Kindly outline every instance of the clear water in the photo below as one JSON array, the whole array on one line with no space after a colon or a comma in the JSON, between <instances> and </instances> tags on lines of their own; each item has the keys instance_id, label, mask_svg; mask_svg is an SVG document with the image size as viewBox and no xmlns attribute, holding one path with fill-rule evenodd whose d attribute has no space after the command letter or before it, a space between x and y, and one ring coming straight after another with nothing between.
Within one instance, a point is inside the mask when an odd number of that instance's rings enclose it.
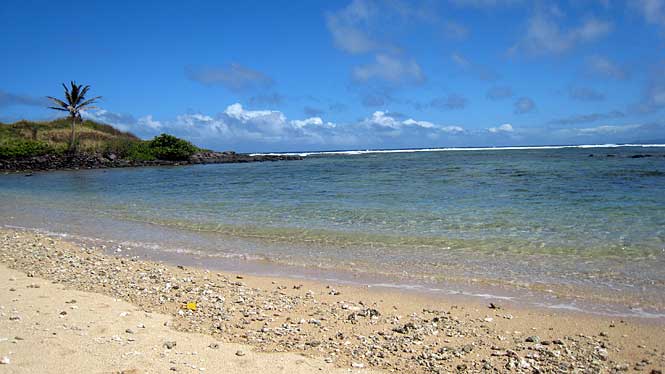
<instances>
[{"instance_id":1,"label":"clear water","mask_svg":"<svg viewBox=\"0 0 665 374\"><path fill-rule=\"evenodd\" d=\"M304 161L38 173L31 177L14 174L0 176L0 223L99 238L167 257L169 252L195 257L204 265L234 260L239 263L260 263L302 274L353 274L354 278L379 279L384 283L439 289L487 289L548 304L658 315L665 312L665 147L659 147L531 149L310 155ZM653 157L631 158L636 154L648 154Z\"/></svg>"}]
</instances>

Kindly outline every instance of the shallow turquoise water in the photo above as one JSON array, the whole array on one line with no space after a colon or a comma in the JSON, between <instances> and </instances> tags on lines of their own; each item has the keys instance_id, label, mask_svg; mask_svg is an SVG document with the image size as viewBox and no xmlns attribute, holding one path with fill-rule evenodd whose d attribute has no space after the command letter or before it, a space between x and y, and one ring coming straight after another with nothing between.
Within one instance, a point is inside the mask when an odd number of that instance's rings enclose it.
<instances>
[{"instance_id":1,"label":"shallow turquoise water","mask_svg":"<svg viewBox=\"0 0 665 374\"><path fill-rule=\"evenodd\" d=\"M162 251L190 250L201 256L219 257L239 255L276 264L384 275L405 282L434 284L480 278L496 286L536 289L535 284L546 284L563 297L576 298L575 292L586 292L604 300L616 292L623 293L629 306L663 311L665 281L665 148L625 148L497 150L310 156L304 161L41 173L28 178L22 175L0 175L0 223L125 241ZM653 157L631 158L644 153Z\"/></svg>"}]
</instances>

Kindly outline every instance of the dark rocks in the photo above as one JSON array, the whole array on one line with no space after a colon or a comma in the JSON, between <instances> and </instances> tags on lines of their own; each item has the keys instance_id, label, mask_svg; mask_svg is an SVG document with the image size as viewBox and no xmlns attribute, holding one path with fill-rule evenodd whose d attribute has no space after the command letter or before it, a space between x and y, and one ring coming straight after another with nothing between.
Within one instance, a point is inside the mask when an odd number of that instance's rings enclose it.
<instances>
[{"instance_id":1,"label":"dark rocks","mask_svg":"<svg viewBox=\"0 0 665 374\"><path fill-rule=\"evenodd\" d=\"M230 151L224 152L200 152L190 157L190 164L231 163L258 162L269 161L296 160L301 160L303 157L288 155L254 155L240 154Z\"/></svg>"},{"instance_id":2,"label":"dark rocks","mask_svg":"<svg viewBox=\"0 0 665 374\"><path fill-rule=\"evenodd\" d=\"M540 337L538 336L528 336L525 341L528 342L535 343L539 343L540 341Z\"/></svg>"},{"instance_id":3,"label":"dark rocks","mask_svg":"<svg viewBox=\"0 0 665 374\"><path fill-rule=\"evenodd\" d=\"M144 161L121 159L115 154L86 153L68 154L51 154L18 159L0 160L0 170L9 171L42 171L66 169L67 170L113 168L155 166L173 166L193 164L236 163L293 160L302 160L301 156L281 155L254 155L240 154L233 152L200 152L191 156L189 160L179 161L156 160L150 161ZM32 172L25 175L31 176Z\"/></svg>"},{"instance_id":4,"label":"dark rocks","mask_svg":"<svg viewBox=\"0 0 665 374\"><path fill-rule=\"evenodd\" d=\"M368 308L355 312L351 313L347 318L347 320L354 322L355 321L360 317L372 318L372 319L380 317L381 313L378 310L370 308Z\"/></svg>"},{"instance_id":5,"label":"dark rocks","mask_svg":"<svg viewBox=\"0 0 665 374\"><path fill-rule=\"evenodd\" d=\"M178 344L174 341L168 341L164 343L163 346L168 349L172 349Z\"/></svg>"},{"instance_id":6,"label":"dark rocks","mask_svg":"<svg viewBox=\"0 0 665 374\"><path fill-rule=\"evenodd\" d=\"M409 322L410 323L407 323L402 326L394 328L393 331L402 334L406 334L411 331L416 329L416 327L413 323Z\"/></svg>"}]
</instances>

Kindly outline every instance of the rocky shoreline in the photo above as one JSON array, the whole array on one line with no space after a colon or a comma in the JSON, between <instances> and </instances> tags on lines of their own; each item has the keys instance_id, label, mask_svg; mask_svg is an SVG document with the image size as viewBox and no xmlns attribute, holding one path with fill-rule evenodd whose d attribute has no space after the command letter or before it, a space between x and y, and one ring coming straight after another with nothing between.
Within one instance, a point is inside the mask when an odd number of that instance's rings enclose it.
<instances>
[{"instance_id":1,"label":"rocky shoreline","mask_svg":"<svg viewBox=\"0 0 665 374\"><path fill-rule=\"evenodd\" d=\"M174 316L172 327L180 331L209 334L220 341L249 344L257 351L298 353L323 359L340 367L353 369L368 368L387 372L436 373L460 372L479 373L507 372L550 373L578 372L585 373L637 371L660 374L665 362L665 330L662 325L652 325L638 321L538 310L527 310L494 301L490 304L440 300L403 294L280 278L268 278L222 273L146 261L117 254L104 254L104 248L87 247L31 232L0 229L0 261L7 266L73 289L104 294L129 302L148 312L156 312Z\"/></svg>"},{"instance_id":2,"label":"rocky shoreline","mask_svg":"<svg viewBox=\"0 0 665 374\"><path fill-rule=\"evenodd\" d=\"M92 169L134 167L165 166L172 166L202 164L235 163L298 160L302 160L301 156L287 155L248 155L229 151L227 152L198 152L191 156L189 160L181 161L158 160L152 161L142 161L123 159L112 153L108 154L95 153L61 154L50 154L20 159L0 160L0 171L11 172L20 172L64 170Z\"/></svg>"}]
</instances>

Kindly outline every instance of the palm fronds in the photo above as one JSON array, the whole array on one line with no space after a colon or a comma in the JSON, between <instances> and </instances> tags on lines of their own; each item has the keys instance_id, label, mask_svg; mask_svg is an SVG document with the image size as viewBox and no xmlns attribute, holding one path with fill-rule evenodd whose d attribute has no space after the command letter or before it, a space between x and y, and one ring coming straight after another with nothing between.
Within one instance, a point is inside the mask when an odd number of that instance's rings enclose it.
<instances>
[{"instance_id":1,"label":"palm fronds","mask_svg":"<svg viewBox=\"0 0 665 374\"><path fill-rule=\"evenodd\" d=\"M54 103L55 103L55 106L49 106L50 109L69 112L69 116L72 120L70 147L73 151L75 147L75 124L76 120L81 119L81 111L88 109L97 109L92 104L101 99L101 95L87 100L85 96L91 87L89 85L78 85L72 80L69 87L63 83L62 85L64 89L65 101L49 96L46 97Z\"/></svg>"}]
</instances>

